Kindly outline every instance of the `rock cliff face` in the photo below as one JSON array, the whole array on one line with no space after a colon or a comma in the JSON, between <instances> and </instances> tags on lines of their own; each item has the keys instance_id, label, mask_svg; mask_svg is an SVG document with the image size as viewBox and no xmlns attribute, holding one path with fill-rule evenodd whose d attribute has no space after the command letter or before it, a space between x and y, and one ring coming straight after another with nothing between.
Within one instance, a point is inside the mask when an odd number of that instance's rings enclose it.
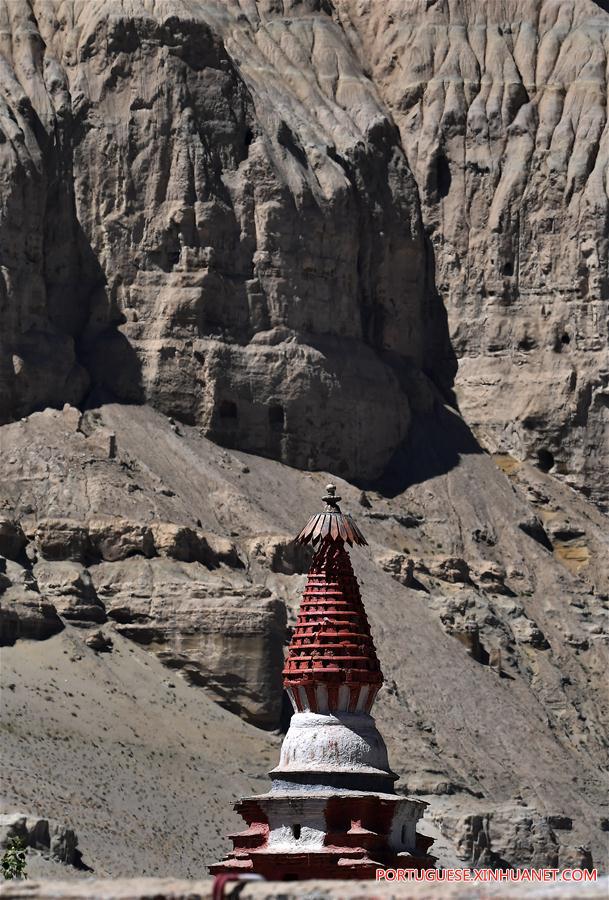
<instances>
[{"instance_id":1,"label":"rock cliff face","mask_svg":"<svg viewBox=\"0 0 609 900\"><path fill-rule=\"evenodd\" d=\"M485 3L478 0L393 0L382 4L336 0L339 17L399 127L406 156L417 181L424 222L433 247L437 288L448 309L452 344L460 364L455 388L461 411L487 448L529 458L578 487L608 508L609 338L608 328L609 268L607 167L609 160L609 130L607 120L607 55L609 44L609 16L603 4L588 0L510 0Z\"/></svg>"},{"instance_id":2,"label":"rock cliff face","mask_svg":"<svg viewBox=\"0 0 609 900\"><path fill-rule=\"evenodd\" d=\"M359 478L377 477L406 435L410 420L407 379L425 382L421 371L446 370L447 336L429 273L416 189L395 126L337 24L320 4L294 4L292 20L264 3L248 17L235 5L115 3L115 5L44 3L4 4L6 79L4 169L6 176L2 235L7 261L2 414L5 420L44 405L112 397L125 401L149 401L168 415L200 425L212 439L308 468L324 467ZM349 415L354 396L358 397L357 414Z\"/></svg>"},{"instance_id":3,"label":"rock cliff face","mask_svg":"<svg viewBox=\"0 0 609 900\"><path fill-rule=\"evenodd\" d=\"M1 220L4 311L0 414L6 420L42 406L107 398L148 402L182 421L200 424L213 440L309 468L324 467L356 479L377 478L407 433L414 408L431 403L434 393L426 375L447 392L460 359L455 397L486 448L532 459L607 505L608 335L606 56L609 16L592 0L524 0L487 4L471 0L379 4L349 0L170 4L125 0L112 4L23 1L3 3L3 189Z\"/></svg>"},{"instance_id":4,"label":"rock cliff face","mask_svg":"<svg viewBox=\"0 0 609 900\"><path fill-rule=\"evenodd\" d=\"M185 870L218 857L233 791L247 792L281 720L282 648L308 561L288 541L317 502L329 471L346 479L339 488L370 541L370 555L356 561L388 682L378 705L402 789L427 797L445 862L589 860L603 865L609 708L603 681L607 666L609 412L606 74L609 16L594 0L412 0L207 0L0 0L0 637L15 677L8 689L7 759L28 758L12 775L9 802L63 822L68 795L71 819L95 868L115 865L104 837L117 810L130 821L124 851L113 872ZM62 674L34 705L41 741L32 744L17 684L32 694L44 660ZM164 704L157 724L143 712L158 689ZM184 823L175 812L178 795L194 844L181 846ZM86 807L87 783L110 804ZM167 667L177 672L179 703L172 704ZM81 710L68 687L72 678L83 680ZM32 777L47 750L56 770ZM124 753L129 762L116 786L111 770ZM194 757L202 792L191 809ZM113 728L127 741L120 753L108 741ZM147 792L153 761L157 792Z\"/></svg>"}]
</instances>

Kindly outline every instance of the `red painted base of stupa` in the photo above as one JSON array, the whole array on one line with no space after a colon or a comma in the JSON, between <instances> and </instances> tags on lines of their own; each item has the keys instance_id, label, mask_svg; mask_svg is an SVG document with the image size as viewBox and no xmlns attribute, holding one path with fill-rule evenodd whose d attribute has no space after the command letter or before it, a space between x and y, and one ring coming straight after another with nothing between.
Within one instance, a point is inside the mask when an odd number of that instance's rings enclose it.
<instances>
[{"instance_id":1,"label":"red painted base of stupa","mask_svg":"<svg viewBox=\"0 0 609 900\"><path fill-rule=\"evenodd\" d=\"M396 855L389 860L379 860L371 859L362 848L328 848L327 850L314 853L291 854L266 852L242 856L232 856L225 860L210 867L211 874L240 873L252 873L260 875L267 880L278 881L321 879L369 880L376 878L376 874L379 869L409 869L418 871L435 868L435 858L428 856L416 857L406 853Z\"/></svg>"},{"instance_id":2,"label":"red painted base of stupa","mask_svg":"<svg viewBox=\"0 0 609 900\"><path fill-rule=\"evenodd\" d=\"M365 798L335 797L323 805L327 829L317 847L312 847L303 834L292 840L288 834L285 840L275 837L264 810L273 810L274 802L271 795L241 801L236 807L248 824L247 830L231 835L234 846L232 853L221 862L210 867L211 874L244 873L258 874L268 880L343 879L374 879L379 869L393 868L422 870L435 868L435 858L427 853L434 839L415 833L412 848L396 851L390 847L389 828L397 804L410 801L395 797L390 800L372 796ZM300 798L298 803L301 814L310 804ZM296 846L296 842L303 839L306 846L301 850ZM292 802L285 796L280 802L284 804Z\"/></svg>"}]
</instances>

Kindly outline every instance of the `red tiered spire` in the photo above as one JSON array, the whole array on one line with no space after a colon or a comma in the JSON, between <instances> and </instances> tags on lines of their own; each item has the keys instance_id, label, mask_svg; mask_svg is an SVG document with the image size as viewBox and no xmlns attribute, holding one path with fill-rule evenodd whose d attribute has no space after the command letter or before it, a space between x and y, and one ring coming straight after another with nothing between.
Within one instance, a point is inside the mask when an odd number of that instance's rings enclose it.
<instances>
[{"instance_id":1,"label":"red tiered spire","mask_svg":"<svg viewBox=\"0 0 609 900\"><path fill-rule=\"evenodd\" d=\"M325 498L326 510L312 517L297 538L297 542L318 545L313 559L284 669L284 685L297 711L328 712L369 712L383 679L357 582L344 543L366 545L365 539L351 518L342 513L338 505L341 498L335 496L336 487L329 484Z\"/></svg>"}]
</instances>

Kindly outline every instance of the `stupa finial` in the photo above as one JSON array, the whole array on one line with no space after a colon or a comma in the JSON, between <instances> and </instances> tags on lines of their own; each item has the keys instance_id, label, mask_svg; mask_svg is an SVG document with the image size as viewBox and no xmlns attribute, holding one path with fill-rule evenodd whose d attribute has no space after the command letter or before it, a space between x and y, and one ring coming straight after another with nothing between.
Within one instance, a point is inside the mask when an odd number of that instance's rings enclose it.
<instances>
[{"instance_id":1,"label":"stupa finial","mask_svg":"<svg viewBox=\"0 0 609 900\"><path fill-rule=\"evenodd\" d=\"M339 504L342 499L340 496L336 496L336 485L332 484L328 484L326 487L326 492L322 499L326 506L326 510L329 512L340 512Z\"/></svg>"},{"instance_id":2,"label":"stupa finial","mask_svg":"<svg viewBox=\"0 0 609 900\"><path fill-rule=\"evenodd\" d=\"M326 487L326 492L322 499L325 504L324 511L313 515L295 539L295 543L304 544L310 543L315 547L321 542L345 542L351 546L355 544L363 546L368 544L359 528L350 515L342 513L339 504L342 498L336 495L336 486L329 483Z\"/></svg>"}]
</instances>

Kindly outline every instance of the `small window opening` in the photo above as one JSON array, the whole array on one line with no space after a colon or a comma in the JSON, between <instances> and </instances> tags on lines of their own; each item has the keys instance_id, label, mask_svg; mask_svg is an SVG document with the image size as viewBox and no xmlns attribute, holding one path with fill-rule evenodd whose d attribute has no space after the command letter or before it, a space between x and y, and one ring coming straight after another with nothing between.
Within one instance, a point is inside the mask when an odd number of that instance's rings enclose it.
<instances>
[{"instance_id":1,"label":"small window opening","mask_svg":"<svg viewBox=\"0 0 609 900\"><path fill-rule=\"evenodd\" d=\"M528 335L526 335L518 341L518 349L525 352L529 352L531 350L536 348L537 344L536 340Z\"/></svg>"},{"instance_id":2,"label":"small window opening","mask_svg":"<svg viewBox=\"0 0 609 900\"><path fill-rule=\"evenodd\" d=\"M292 826L292 830L293 836L296 840L300 839L301 835L301 825L299 824L293 824Z\"/></svg>"},{"instance_id":3,"label":"small window opening","mask_svg":"<svg viewBox=\"0 0 609 900\"><path fill-rule=\"evenodd\" d=\"M269 417L269 422L272 430L279 431L283 429L285 420L284 408L280 405L274 405L269 407L268 415Z\"/></svg>"},{"instance_id":4,"label":"small window opening","mask_svg":"<svg viewBox=\"0 0 609 900\"><path fill-rule=\"evenodd\" d=\"M219 414L220 418L225 419L237 419L237 408L236 404L232 401L226 400L222 400L219 406Z\"/></svg>"},{"instance_id":5,"label":"small window opening","mask_svg":"<svg viewBox=\"0 0 609 900\"><path fill-rule=\"evenodd\" d=\"M569 334L565 332L566 333L563 333L560 339L562 344L564 345L569 344L571 339L570 338Z\"/></svg>"},{"instance_id":6,"label":"small window opening","mask_svg":"<svg viewBox=\"0 0 609 900\"><path fill-rule=\"evenodd\" d=\"M436 172L437 176L437 187L440 198L445 198L448 194L450 189L452 178L448 160L444 154L440 153L437 159L437 168Z\"/></svg>"},{"instance_id":7,"label":"small window opening","mask_svg":"<svg viewBox=\"0 0 609 900\"><path fill-rule=\"evenodd\" d=\"M540 469L544 472L549 472L553 468L555 464L555 460L553 455L548 449L542 449L537 452L538 465Z\"/></svg>"}]
</instances>

